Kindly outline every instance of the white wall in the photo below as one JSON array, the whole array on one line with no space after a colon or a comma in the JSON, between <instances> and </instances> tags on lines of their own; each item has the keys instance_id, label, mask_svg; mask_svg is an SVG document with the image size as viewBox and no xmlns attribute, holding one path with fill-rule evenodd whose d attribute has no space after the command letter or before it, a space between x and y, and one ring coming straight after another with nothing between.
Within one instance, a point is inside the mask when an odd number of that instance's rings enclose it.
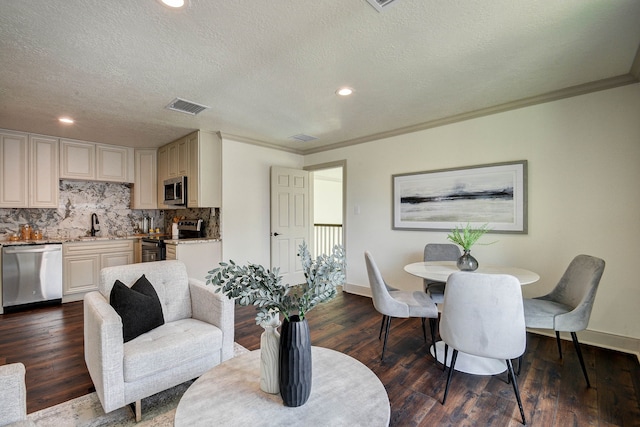
<instances>
[{"instance_id":1,"label":"white wall","mask_svg":"<svg viewBox=\"0 0 640 427\"><path fill-rule=\"evenodd\" d=\"M303 164L303 156L261 147L228 139L223 135L222 155L223 173L223 196L221 216L222 257L224 261L231 259L240 264L250 262L270 266L270 167L274 165L301 169Z\"/></svg>"},{"instance_id":2,"label":"white wall","mask_svg":"<svg viewBox=\"0 0 640 427\"><path fill-rule=\"evenodd\" d=\"M635 351L640 351L640 285L637 262L640 249L640 95L640 84L636 84L516 110L368 143L305 156L305 166L340 160L347 160L346 227L349 289L365 293L369 290L363 255L364 250L371 251L386 279L395 286L407 289L421 289L421 280L403 272L403 265L421 260L424 245L428 242L446 242L446 232L436 232L391 230L391 176L395 174L524 159L528 160L529 233L525 235L492 234L499 242L488 246L474 246L473 253L480 263L512 265L530 269L540 274L542 280L523 289L525 296L541 295L553 287L573 257L581 252L603 258L607 263L590 322L588 340L601 345ZM361 210L359 215L353 214L357 206Z\"/></svg>"}]
</instances>

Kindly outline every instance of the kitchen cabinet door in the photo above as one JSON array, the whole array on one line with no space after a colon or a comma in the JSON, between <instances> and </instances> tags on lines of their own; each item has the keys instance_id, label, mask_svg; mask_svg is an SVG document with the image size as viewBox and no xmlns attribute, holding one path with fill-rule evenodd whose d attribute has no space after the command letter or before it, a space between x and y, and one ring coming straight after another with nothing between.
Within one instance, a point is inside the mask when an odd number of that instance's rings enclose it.
<instances>
[{"instance_id":1,"label":"kitchen cabinet door","mask_svg":"<svg viewBox=\"0 0 640 427\"><path fill-rule=\"evenodd\" d=\"M105 267L128 264L132 264L134 260L134 241L129 239L118 239L105 241L69 242L63 244L63 302L82 300L85 293L98 289L100 270Z\"/></svg>"},{"instance_id":2,"label":"kitchen cabinet door","mask_svg":"<svg viewBox=\"0 0 640 427\"><path fill-rule=\"evenodd\" d=\"M57 208L59 199L59 152L58 139L50 137L35 135L30 135L29 139L30 163L29 168L30 172L29 181L29 207L36 208Z\"/></svg>"},{"instance_id":3,"label":"kitchen cabinet door","mask_svg":"<svg viewBox=\"0 0 640 427\"><path fill-rule=\"evenodd\" d=\"M189 138L185 137L177 141L176 145L177 165L177 176L187 176L189 167L189 149L190 147L189 142Z\"/></svg>"},{"instance_id":4,"label":"kitchen cabinet door","mask_svg":"<svg viewBox=\"0 0 640 427\"><path fill-rule=\"evenodd\" d=\"M163 146L158 149L157 158L157 201L159 209L166 209L170 207L163 204L164 198L164 180L169 179L168 172L168 146Z\"/></svg>"},{"instance_id":5,"label":"kitchen cabinet door","mask_svg":"<svg viewBox=\"0 0 640 427\"><path fill-rule=\"evenodd\" d=\"M123 265L133 264L134 260L133 252L111 253L101 254L101 268Z\"/></svg>"},{"instance_id":6,"label":"kitchen cabinet door","mask_svg":"<svg viewBox=\"0 0 640 427\"><path fill-rule=\"evenodd\" d=\"M96 166L96 178L98 181L117 182L130 182L129 175L129 148L110 145L96 144L96 157L97 161Z\"/></svg>"},{"instance_id":7,"label":"kitchen cabinet door","mask_svg":"<svg viewBox=\"0 0 640 427\"><path fill-rule=\"evenodd\" d=\"M165 255L165 259L168 260L175 260L177 259L176 255L177 245L173 244L167 244L165 250L166 250Z\"/></svg>"},{"instance_id":8,"label":"kitchen cabinet door","mask_svg":"<svg viewBox=\"0 0 640 427\"><path fill-rule=\"evenodd\" d=\"M174 178L178 176L178 157L177 142L173 142L167 146L167 178Z\"/></svg>"},{"instance_id":9,"label":"kitchen cabinet door","mask_svg":"<svg viewBox=\"0 0 640 427\"><path fill-rule=\"evenodd\" d=\"M156 150L152 149L145 149L141 150L135 150L135 178L132 193L132 209L158 209L158 187L157 164L157 159Z\"/></svg>"},{"instance_id":10,"label":"kitchen cabinet door","mask_svg":"<svg viewBox=\"0 0 640 427\"><path fill-rule=\"evenodd\" d=\"M98 289L100 265L100 256L97 254L87 254L85 255L77 255L69 257L64 257L63 267L63 285L64 283L63 295L83 293Z\"/></svg>"},{"instance_id":11,"label":"kitchen cabinet door","mask_svg":"<svg viewBox=\"0 0 640 427\"><path fill-rule=\"evenodd\" d=\"M92 143L61 139L60 142L60 178L67 179L92 180L96 180L95 161L96 144Z\"/></svg>"},{"instance_id":12,"label":"kitchen cabinet door","mask_svg":"<svg viewBox=\"0 0 640 427\"><path fill-rule=\"evenodd\" d=\"M222 183L222 165L221 161L222 149L222 143L220 137L217 133L202 131L197 131L187 136L189 143L189 169L187 185L188 207L192 208L199 207L221 207Z\"/></svg>"},{"instance_id":13,"label":"kitchen cabinet door","mask_svg":"<svg viewBox=\"0 0 640 427\"><path fill-rule=\"evenodd\" d=\"M28 164L29 160L28 153L28 141L27 134L4 132L0 132L0 176L2 180L0 184L0 207L5 208L24 208L28 206L28 181L29 177L28 172Z\"/></svg>"}]
</instances>

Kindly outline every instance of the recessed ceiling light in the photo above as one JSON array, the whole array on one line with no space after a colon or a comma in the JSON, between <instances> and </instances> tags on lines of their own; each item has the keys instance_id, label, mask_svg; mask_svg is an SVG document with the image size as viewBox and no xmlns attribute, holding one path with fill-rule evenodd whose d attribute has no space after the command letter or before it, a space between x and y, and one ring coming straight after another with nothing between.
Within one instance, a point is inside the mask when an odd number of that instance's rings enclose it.
<instances>
[{"instance_id":1,"label":"recessed ceiling light","mask_svg":"<svg viewBox=\"0 0 640 427\"><path fill-rule=\"evenodd\" d=\"M61 123L68 124L73 124L74 122L74 120L68 117L62 117L58 119Z\"/></svg>"},{"instance_id":2,"label":"recessed ceiling light","mask_svg":"<svg viewBox=\"0 0 640 427\"><path fill-rule=\"evenodd\" d=\"M172 8L180 8L184 6L186 2L185 0L160 0L162 4Z\"/></svg>"},{"instance_id":3,"label":"recessed ceiling light","mask_svg":"<svg viewBox=\"0 0 640 427\"><path fill-rule=\"evenodd\" d=\"M346 87L342 87L344 88L339 88L335 93L341 96L347 96L351 95L354 91L352 88Z\"/></svg>"}]
</instances>

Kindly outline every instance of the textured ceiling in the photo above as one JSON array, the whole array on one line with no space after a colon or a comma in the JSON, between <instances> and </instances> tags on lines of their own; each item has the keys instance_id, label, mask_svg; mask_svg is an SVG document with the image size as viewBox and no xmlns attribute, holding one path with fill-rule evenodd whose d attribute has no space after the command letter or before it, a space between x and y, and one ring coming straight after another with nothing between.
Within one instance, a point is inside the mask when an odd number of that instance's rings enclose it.
<instances>
[{"instance_id":1,"label":"textured ceiling","mask_svg":"<svg viewBox=\"0 0 640 427\"><path fill-rule=\"evenodd\" d=\"M303 154L432 126L446 122L597 89L639 81L640 0L507 0L473 1L397 0L380 14L365 0L272 0L190 1L186 10L170 11L155 0L0 0L0 128L137 147L156 147L198 129L217 131L243 140L277 146ZM212 107L195 117L164 109L176 96ZM345 85L356 89L352 97L340 98L333 92ZM77 120L74 126L61 126L56 120L66 114ZM319 138L306 144L289 138L299 133Z\"/></svg>"}]
</instances>

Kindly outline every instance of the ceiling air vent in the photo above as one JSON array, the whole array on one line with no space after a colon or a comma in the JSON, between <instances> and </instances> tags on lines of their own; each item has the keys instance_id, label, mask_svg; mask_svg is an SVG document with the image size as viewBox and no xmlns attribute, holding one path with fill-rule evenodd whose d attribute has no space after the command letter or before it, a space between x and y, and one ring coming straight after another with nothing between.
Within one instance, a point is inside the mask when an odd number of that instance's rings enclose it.
<instances>
[{"instance_id":1,"label":"ceiling air vent","mask_svg":"<svg viewBox=\"0 0 640 427\"><path fill-rule=\"evenodd\" d=\"M382 12L384 8L388 6L396 0L367 0L378 12Z\"/></svg>"},{"instance_id":2,"label":"ceiling air vent","mask_svg":"<svg viewBox=\"0 0 640 427\"><path fill-rule=\"evenodd\" d=\"M318 139L317 137L312 136L304 134L299 134L289 137L292 139L294 139L301 142L307 142L312 141Z\"/></svg>"},{"instance_id":3,"label":"ceiling air vent","mask_svg":"<svg viewBox=\"0 0 640 427\"><path fill-rule=\"evenodd\" d=\"M193 102L178 98L175 98L170 104L165 107L167 109L192 115L196 115L205 110L210 108L210 107L198 104Z\"/></svg>"}]
</instances>

